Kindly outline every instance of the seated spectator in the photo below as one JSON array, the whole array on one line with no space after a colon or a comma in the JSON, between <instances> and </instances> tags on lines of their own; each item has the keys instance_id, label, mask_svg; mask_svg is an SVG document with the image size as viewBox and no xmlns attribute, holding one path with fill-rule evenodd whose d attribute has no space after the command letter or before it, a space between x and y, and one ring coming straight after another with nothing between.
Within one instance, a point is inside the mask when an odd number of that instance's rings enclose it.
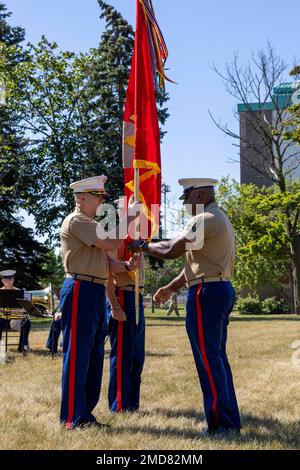
<instances>
[{"instance_id":1,"label":"seated spectator","mask_svg":"<svg viewBox=\"0 0 300 470\"><path fill-rule=\"evenodd\" d=\"M0 342L1 340L3 331L9 330L16 331L20 331L19 343L18 350L20 352L25 351L29 351L29 335L31 328L31 320L27 317L23 319L14 319L10 320L0 319ZM1 271L0 274L3 286L1 289L14 290L21 290L14 286L14 276L16 273L16 271L10 270Z\"/></svg>"}]
</instances>

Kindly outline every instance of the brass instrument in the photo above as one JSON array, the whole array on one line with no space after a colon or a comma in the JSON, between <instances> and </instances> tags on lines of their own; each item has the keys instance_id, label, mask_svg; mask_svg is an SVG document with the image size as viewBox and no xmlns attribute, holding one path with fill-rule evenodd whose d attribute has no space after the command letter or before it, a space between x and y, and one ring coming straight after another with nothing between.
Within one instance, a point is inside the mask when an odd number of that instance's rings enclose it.
<instances>
[{"instance_id":1,"label":"brass instrument","mask_svg":"<svg viewBox=\"0 0 300 470\"><path fill-rule=\"evenodd\" d=\"M48 314L52 314L54 308L53 291L51 283L48 287L39 290L25 291L25 294L31 294L31 301L33 305L37 308L42 316L48 316ZM18 309L14 309L10 312L9 319L12 320L23 319L27 315L23 308ZM4 309L0 309L0 318L7 319L7 311Z\"/></svg>"},{"instance_id":2,"label":"brass instrument","mask_svg":"<svg viewBox=\"0 0 300 470\"><path fill-rule=\"evenodd\" d=\"M0 318L6 320L22 320L22 319L26 318L27 314L25 313L23 309L9 309L1 308L0 311Z\"/></svg>"},{"instance_id":3,"label":"brass instrument","mask_svg":"<svg viewBox=\"0 0 300 470\"><path fill-rule=\"evenodd\" d=\"M47 288L39 290L27 291L25 292L31 294L32 298L31 302L43 313L48 313L52 312L53 308L53 300L52 285L50 284Z\"/></svg>"}]
</instances>

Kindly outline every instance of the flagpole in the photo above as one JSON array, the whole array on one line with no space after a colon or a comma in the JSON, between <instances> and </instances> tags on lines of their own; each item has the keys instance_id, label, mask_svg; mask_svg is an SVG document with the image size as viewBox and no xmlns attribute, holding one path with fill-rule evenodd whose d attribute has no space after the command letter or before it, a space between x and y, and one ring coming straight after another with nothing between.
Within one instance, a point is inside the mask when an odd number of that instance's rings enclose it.
<instances>
[{"instance_id":1,"label":"flagpole","mask_svg":"<svg viewBox=\"0 0 300 470\"><path fill-rule=\"evenodd\" d=\"M135 301L136 321L136 325L140 324L139 323L139 304L140 282L140 269L136 269L135 274ZM139 169L135 167L134 172L134 197L135 201L139 201ZM139 223L138 219L135 223L135 233L136 237L134 238L138 239L139 237Z\"/></svg>"},{"instance_id":2,"label":"flagpole","mask_svg":"<svg viewBox=\"0 0 300 470\"><path fill-rule=\"evenodd\" d=\"M136 55L135 62L135 91L134 102L135 124L134 147L134 154L136 158L136 146L137 124L137 110L138 88L139 77L140 75L138 69L138 58L139 38L138 29L140 28L140 24L138 20L139 16L139 0L136 0L136 21L135 44ZM139 323L139 295L140 287L139 283L140 275L140 270L136 268L135 275L135 303L136 321L136 325L140 324ZM139 201L139 168L134 168L134 197L135 201ZM139 224L137 219L135 222L135 239L139 239Z\"/></svg>"}]
</instances>

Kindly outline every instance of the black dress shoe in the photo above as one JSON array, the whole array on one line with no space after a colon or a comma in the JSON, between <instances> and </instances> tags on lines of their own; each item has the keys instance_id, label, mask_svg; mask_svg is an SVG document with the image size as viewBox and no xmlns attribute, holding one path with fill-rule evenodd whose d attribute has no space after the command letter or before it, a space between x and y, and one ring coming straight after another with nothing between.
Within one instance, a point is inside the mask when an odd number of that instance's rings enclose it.
<instances>
[{"instance_id":1,"label":"black dress shoe","mask_svg":"<svg viewBox=\"0 0 300 470\"><path fill-rule=\"evenodd\" d=\"M240 429L236 428L228 428L220 427L214 430L208 430L207 433L212 437L225 437L229 435L233 436L241 434L240 433Z\"/></svg>"}]
</instances>

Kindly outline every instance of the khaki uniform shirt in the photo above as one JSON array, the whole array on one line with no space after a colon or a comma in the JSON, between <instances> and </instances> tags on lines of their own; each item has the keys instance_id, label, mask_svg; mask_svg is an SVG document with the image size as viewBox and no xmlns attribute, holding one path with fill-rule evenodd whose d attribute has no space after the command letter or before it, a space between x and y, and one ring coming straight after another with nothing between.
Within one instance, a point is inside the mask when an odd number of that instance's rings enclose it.
<instances>
[{"instance_id":1,"label":"khaki uniform shirt","mask_svg":"<svg viewBox=\"0 0 300 470\"><path fill-rule=\"evenodd\" d=\"M198 283L196 282L202 278L213 277L220 277L229 279L233 276L235 257L235 237L232 225L228 217L222 209L215 203L211 203L205 207L204 213L194 216L183 233L189 240L193 240L193 234L198 234L199 239L193 248L186 251L185 274L188 286Z\"/></svg>"},{"instance_id":2,"label":"khaki uniform shirt","mask_svg":"<svg viewBox=\"0 0 300 470\"><path fill-rule=\"evenodd\" d=\"M61 227L61 247L64 266L66 273L74 273L96 277L102 279L104 285L107 282L109 270L107 256L105 250L93 246L97 239L96 228L97 230L97 222L86 215L76 208L76 210L65 218Z\"/></svg>"},{"instance_id":3,"label":"khaki uniform shirt","mask_svg":"<svg viewBox=\"0 0 300 470\"><path fill-rule=\"evenodd\" d=\"M135 287L135 271L126 271L119 273L112 273L113 281L116 287ZM119 260L121 261L125 260L125 243L122 243L117 250L111 251L108 252L109 257L115 260ZM140 269L140 287L143 288L144 286L144 269Z\"/></svg>"}]
</instances>

